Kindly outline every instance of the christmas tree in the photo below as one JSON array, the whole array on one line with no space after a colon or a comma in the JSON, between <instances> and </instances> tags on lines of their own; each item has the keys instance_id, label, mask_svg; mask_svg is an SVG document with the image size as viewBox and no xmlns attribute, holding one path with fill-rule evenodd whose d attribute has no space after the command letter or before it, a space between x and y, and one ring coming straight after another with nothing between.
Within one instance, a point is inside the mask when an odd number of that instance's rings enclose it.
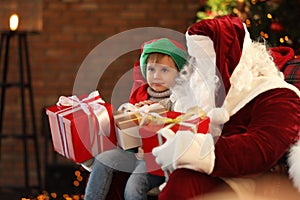
<instances>
[{"instance_id":1,"label":"christmas tree","mask_svg":"<svg viewBox=\"0 0 300 200\"><path fill-rule=\"evenodd\" d=\"M217 16L229 14L233 14L240 17L244 21L253 40L258 40L263 37L267 42L269 46L288 46L293 48L297 54L300 54L300 16L299 12L300 2L299 0L232 0L206 0L202 5L197 13L197 21L202 19L213 18Z\"/></svg>"}]
</instances>

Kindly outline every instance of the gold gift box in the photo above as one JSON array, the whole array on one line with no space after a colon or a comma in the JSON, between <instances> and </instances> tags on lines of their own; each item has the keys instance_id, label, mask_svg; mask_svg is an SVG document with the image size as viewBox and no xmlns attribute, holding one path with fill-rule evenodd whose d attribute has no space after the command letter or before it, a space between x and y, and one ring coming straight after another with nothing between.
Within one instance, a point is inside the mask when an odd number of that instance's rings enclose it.
<instances>
[{"instance_id":1,"label":"gold gift box","mask_svg":"<svg viewBox=\"0 0 300 200\"><path fill-rule=\"evenodd\" d=\"M141 146L142 146L142 141L139 133L140 123L144 116L140 113L142 112L138 110L137 111L127 112L118 111L114 113L114 117L116 136L118 143L118 144L122 149L126 150ZM168 110L161 105L157 103L150 106L149 105L149 110L146 112L153 113L162 114L167 112Z\"/></svg>"}]
</instances>

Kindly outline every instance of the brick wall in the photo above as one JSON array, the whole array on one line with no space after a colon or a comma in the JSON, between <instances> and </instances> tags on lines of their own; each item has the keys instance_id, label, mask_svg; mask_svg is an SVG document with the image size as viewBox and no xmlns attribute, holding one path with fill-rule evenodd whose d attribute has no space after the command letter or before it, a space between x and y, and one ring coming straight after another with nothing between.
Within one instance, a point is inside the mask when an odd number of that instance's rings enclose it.
<instances>
[{"instance_id":1,"label":"brick wall","mask_svg":"<svg viewBox=\"0 0 300 200\"><path fill-rule=\"evenodd\" d=\"M115 35L124 31L142 27L159 27L171 29L179 32L184 33L188 26L194 22L196 12L199 7L199 1L191 0L149 0L145 1L135 0L43 0L43 29L40 33L28 36L29 48L34 94L35 109L38 134L40 145L40 156L43 157L44 145L44 139L41 127L42 123L42 114L44 107L55 103L60 95L71 95L78 70L86 57L97 45ZM112 102L112 98L116 100L115 104L121 103L114 95L124 98L130 89L130 84L119 84L121 88L116 94L112 91L124 73L131 69L138 56L138 51L136 50L127 53L119 57L111 63L105 72L101 75L99 83L97 87L106 101ZM0 186L7 185L22 186L24 182L22 159L22 143L13 139L4 139L2 143L0 167ZM16 133L21 129L19 105L20 104L19 91L16 89L12 89L7 92L3 132L9 134ZM82 78L83 92L91 89L88 78ZM31 163L30 168L34 170L30 174L30 180L35 181L36 175L34 169L35 166ZM122 47L123 43L118 43L111 46L107 49L108 51ZM17 71L13 68L9 79L17 79ZM11 53L13 55L17 53L14 48ZM11 56L11 60L15 60L15 56ZM29 159L33 163L33 157ZM133 36L132 40L138 39ZM130 79L125 82L130 83ZM12 46L17 45L14 42ZM102 65L100 61L99 67ZM30 150L32 151L32 143Z\"/></svg>"}]
</instances>

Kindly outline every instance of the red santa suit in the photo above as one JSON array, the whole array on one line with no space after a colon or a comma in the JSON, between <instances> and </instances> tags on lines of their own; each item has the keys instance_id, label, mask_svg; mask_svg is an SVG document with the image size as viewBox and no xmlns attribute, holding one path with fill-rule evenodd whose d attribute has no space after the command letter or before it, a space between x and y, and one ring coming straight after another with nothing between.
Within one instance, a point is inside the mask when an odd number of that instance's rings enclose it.
<instances>
[{"instance_id":1,"label":"red santa suit","mask_svg":"<svg viewBox=\"0 0 300 200\"><path fill-rule=\"evenodd\" d=\"M210 63L216 66L224 85L225 98L222 104L216 103L209 113L213 124L221 124L222 129L220 135L212 133L207 135L201 134L192 135L187 133L179 134L174 136L170 146L161 146L153 151L157 162L162 165L163 169L175 170L171 175L166 185L159 195L159 199L187 199L196 197L200 199L203 195L224 187L230 187L237 192L241 192L249 190L255 191L259 185L251 184L253 180L262 175L267 173L278 164L283 164L282 157L287 153L291 179L300 192L300 143L298 142L300 134L299 128L300 104L299 98L300 94L298 89L284 81L282 75L277 69L271 57L261 54L263 45L259 44L253 44L244 25L240 19L229 15L216 19L200 21L189 28L186 34L188 51L191 56L196 58L196 62L207 56L214 60ZM216 143L210 147L205 144L213 139ZM178 98L177 101L184 105L188 103ZM206 146L205 154L201 153L203 146ZM166 152L174 152L173 155L164 155ZM199 66L203 68L214 67L208 65ZM238 183L246 187L237 188ZM206 55L199 55L204 51ZM186 142L192 138L193 142ZM189 147L183 148L185 143ZM265 64L261 68L261 63Z\"/></svg>"}]
</instances>

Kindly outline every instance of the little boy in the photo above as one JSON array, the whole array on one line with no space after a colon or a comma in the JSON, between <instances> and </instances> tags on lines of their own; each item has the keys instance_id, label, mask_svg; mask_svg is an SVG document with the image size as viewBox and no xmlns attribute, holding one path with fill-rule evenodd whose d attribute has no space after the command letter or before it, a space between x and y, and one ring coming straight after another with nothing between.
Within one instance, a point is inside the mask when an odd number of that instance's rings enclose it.
<instances>
[{"instance_id":1,"label":"little boy","mask_svg":"<svg viewBox=\"0 0 300 200\"><path fill-rule=\"evenodd\" d=\"M142 76L146 79L147 83L133 91L130 98L130 103L134 104L135 106L140 107L156 102L160 103L168 109L172 111L172 103L169 98L171 94L171 92L169 88L173 86L180 70L181 70L186 62L187 56L186 50L178 43L166 38L161 38L145 42L142 46L142 52L140 58L140 67ZM137 200L142 199L147 199L147 192L152 188L158 186L164 182L164 177L156 176L147 173L145 163L143 159L143 151L141 146L136 154L119 148L104 152L96 156L86 190L85 199L88 200L94 200L105 199L111 184L113 172L118 171L130 172L131 174L126 184L124 196L125 200L129 199L133 199Z\"/></svg>"}]
</instances>

